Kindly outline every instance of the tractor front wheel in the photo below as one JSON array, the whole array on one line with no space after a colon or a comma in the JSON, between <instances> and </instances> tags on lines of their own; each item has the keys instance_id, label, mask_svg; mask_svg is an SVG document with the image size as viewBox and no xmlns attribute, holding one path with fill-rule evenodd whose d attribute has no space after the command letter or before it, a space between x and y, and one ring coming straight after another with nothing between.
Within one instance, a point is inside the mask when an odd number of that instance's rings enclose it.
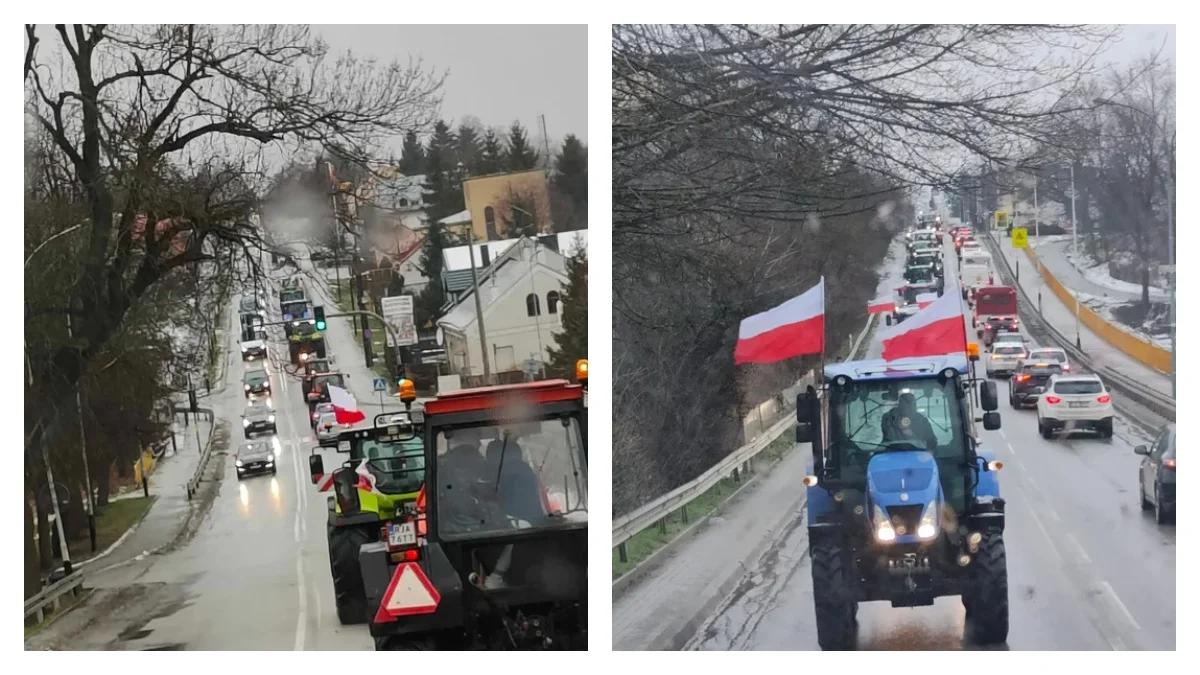
<instances>
[{"instance_id":1,"label":"tractor front wheel","mask_svg":"<svg viewBox=\"0 0 1200 675\"><path fill-rule=\"evenodd\" d=\"M1009 609L1006 556L1002 533L995 531L985 532L971 563L970 590L963 597L963 604L967 611L967 618L964 637L968 643L975 645L995 645L1006 643L1009 627Z\"/></svg>"},{"instance_id":2,"label":"tractor front wheel","mask_svg":"<svg viewBox=\"0 0 1200 675\"><path fill-rule=\"evenodd\" d=\"M369 542L369 537L363 529L358 527L335 527L329 526L328 531L329 552L337 615L342 625L355 625L367 622L367 604L359 560L360 547Z\"/></svg>"},{"instance_id":3,"label":"tractor front wheel","mask_svg":"<svg viewBox=\"0 0 1200 675\"><path fill-rule=\"evenodd\" d=\"M842 651L855 649L857 635L856 604L849 596L849 557L843 546L834 541L826 540L812 543L811 548L812 575L814 594L814 601L819 647L825 651Z\"/></svg>"}]
</instances>

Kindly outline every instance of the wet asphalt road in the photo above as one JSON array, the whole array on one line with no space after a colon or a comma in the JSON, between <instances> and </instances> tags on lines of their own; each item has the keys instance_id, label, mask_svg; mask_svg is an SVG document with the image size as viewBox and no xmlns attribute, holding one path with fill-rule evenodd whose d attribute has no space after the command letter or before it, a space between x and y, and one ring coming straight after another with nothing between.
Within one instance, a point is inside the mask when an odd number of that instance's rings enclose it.
<instances>
[{"instance_id":1,"label":"wet asphalt road","mask_svg":"<svg viewBox=\"0 0 1200 675\"><path fill-rule=\"evenodd\" d=\"M1083 434L1046 441L1037 432L1035 411L1008 408L1006 382L998 381L1003 428L982 434L985 444L995 449L1005 466L1000 474L1001 494L1007 501L1006 545L1010 607L1010 632L1006 650L1175 650L1175 525L1158 526L1140 507L1137 480L1138 458L1131 450L1137 444L1148 444L1152 436L1143 426L1118 413L1114 438L1109 441ZM800 517L787 532L687 647L704 650L816 650L817 646L806 530ZM926 608L892 608L889 603L862 603L859 607L859 650L961 650L964 613L959 597L947 597ZM947 292L956 288L957 262L951 246L947 248ZM867 357L878 358L880 346L875 342Z\"/></svg>"},{"instance_id":2,"label":"wet asphalt road","mask_svg":"<svg viewBox=\"0 0 1200 675\"><path fill-rule=\"evenodd\" d=\"M116 589L131 600L97 622L99 626L69 648L141 650L371 650L374 646L365 626L341 627L335 613L326 538L326 493L318 493L308 474L308 457L314 444L298 380L279 369L288 358L281 327L270 328L272 404L277 415L278 435L258 435L274 442L278 474L236 478L233 449L244 441L239 418L246 404L240 383L244 369L236 343L237 329L230 330L228 386L210 400L216 415L231 426L230 453L213 458L224 467L212 508L191 541L172 553L151 557L106 573L93 584L98 588ZM369 378L349 327L343 319L333 319L326 333L330 351L355 378ZM322 452L327 471L341 464L338 454L331 449ZM269 302L268 321L277 320L278 309Z\"/></svg>"}]
</instances>

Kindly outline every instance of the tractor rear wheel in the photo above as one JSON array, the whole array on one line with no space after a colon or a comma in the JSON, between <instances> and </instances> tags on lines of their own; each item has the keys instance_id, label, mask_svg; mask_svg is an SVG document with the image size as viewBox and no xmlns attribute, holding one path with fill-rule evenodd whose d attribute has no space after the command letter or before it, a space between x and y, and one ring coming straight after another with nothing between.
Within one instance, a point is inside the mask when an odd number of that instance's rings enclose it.
<instances>
[{"instance_id":1,"label":"tractor rear wheel","mask_svg":"<svg viewBox=\"0 0 1200 675\"><path fill-rule=\"evenodd\" d=\"M1009 629L1009 609L1006 556L1002 533L994 530L984 533L971 565L971 589L963 597L963 603L968 612L964 637L968 643L975 645L993 645L1006 643Z\"/></svg>"},{"instance_id":2,"label":"tractor rear wheel","mask_svg":"<svg viewBox=\"0 0 1200 675\"><path fill-rule=\"evenodd\" d=\"M812 574L818 642L821 649L827 651L841 651L855 649L857 632L856 610L858 604L849 598L849 556L841 544L831 540L822 540L811 543Z\"/></svg>"},{"instance_id":3,"label":"tractor rear wheel","mask_svg":"<svg viewBox=\"0 0 1200 675\"><path fill-rule=\"evenodd\" d=\"M332 577L335 594L335 604L339 620L342 625L356 625L367 622L367 604L359 560L360 547L369 542L368 534L361 527L338 527L328 526L328 537Z\"/></svg>"}]
</instances>

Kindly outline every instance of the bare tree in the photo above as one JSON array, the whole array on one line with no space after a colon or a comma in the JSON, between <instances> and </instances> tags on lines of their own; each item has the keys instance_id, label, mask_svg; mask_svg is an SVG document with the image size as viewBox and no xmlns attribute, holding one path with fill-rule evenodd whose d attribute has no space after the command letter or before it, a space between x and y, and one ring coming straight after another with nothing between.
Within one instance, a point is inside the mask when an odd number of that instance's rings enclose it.
<instances>
[{"instance_id":1,"label":"bare tree","mask_svg":"<svg viewBox=\"0 0 1200 675\"><path fill-rule=\"evenodd\" d=\"M442 79L425 71L420 63L381 65L346 55L329 64L325 45L309 36L307 27L278 25L236 26L167 25L116 27L97 25L54 26L55 50L47 52L38 28L28 25L25 61L27 113L49 136L55 163L80 195L86 218L67 293L50 305L27 306L27 317L72 314L79 328L74 343L30 356L36 392L49 402L26 439L33 446L62 433L60 410L68 407L76 381L153 287L179 268L210 262L217 273L233 274L239 259L254 267L257 257L246 254L264 244L253 218L264 181L262 145L274 143L316 143L367 164L382 139L428 125L436 115ZM150 225L139 231L139 218Z\"/></svg>"}]
</instances>

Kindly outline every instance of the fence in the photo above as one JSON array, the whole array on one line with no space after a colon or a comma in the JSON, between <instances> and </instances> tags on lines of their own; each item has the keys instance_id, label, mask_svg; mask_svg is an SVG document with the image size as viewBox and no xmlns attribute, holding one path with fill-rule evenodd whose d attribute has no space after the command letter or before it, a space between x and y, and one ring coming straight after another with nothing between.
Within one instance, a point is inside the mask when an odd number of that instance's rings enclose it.
<instances>
[{"instance_id":1,"label":"fence","mask_svg":"<svg viewBox=\"0 0 1200 675\"><path fill-rule=\"evenodd\" d=\"M30 616L35 616L35 623L40 623L45 619L46 609L48 605L53 613L57 613L64 597L69 594L73 597L78 596L83 590L83 572L76 572L52 584L24 602L24 616L27 620Z\"/></svg>"},{"instance_id":2,"label":"fence","mask_svg":"<svg viewBox=\"0 0 1200 675\"><path fill-rule=\"evenodd\" d=\"M1072 311L1078 311L1080 322L1107 342L1141 363L1165 374L1171 374L1171 352L1140 338L1114 325L1077 300L1071 292L1062 285L1046 267L1042 265L1032 247L1025 247L1026 254L1057 297Z\"/></svg>"}]
</instances>

